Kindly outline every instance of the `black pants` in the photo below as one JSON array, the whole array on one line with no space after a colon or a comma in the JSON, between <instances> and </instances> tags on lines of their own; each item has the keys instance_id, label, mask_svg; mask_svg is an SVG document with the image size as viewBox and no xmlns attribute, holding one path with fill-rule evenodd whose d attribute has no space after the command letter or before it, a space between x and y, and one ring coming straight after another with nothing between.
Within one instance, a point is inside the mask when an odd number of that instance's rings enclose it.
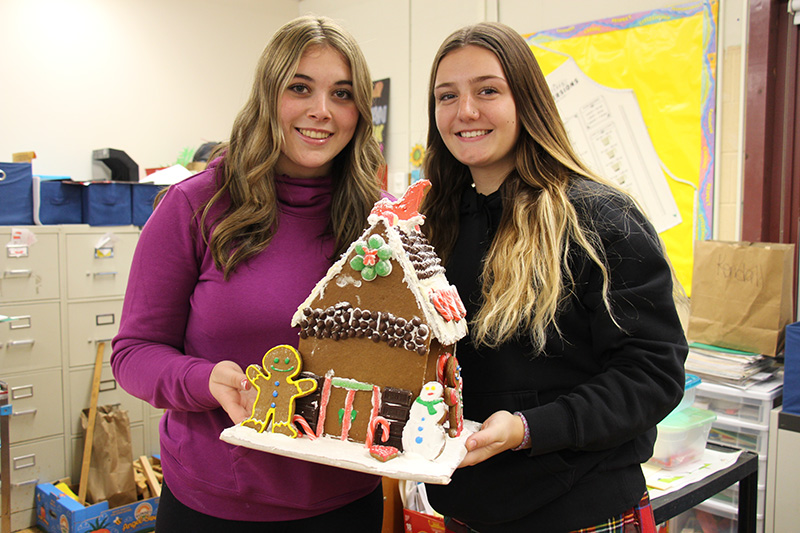
<instances>
[{"instance_id":1,"label":"black pants","mask_svg":"<svg viewBox=\"0 0 800 533\"><path fill-rule=\"evenodd\" d=\"M162 490L158 509L155 529L155 533L260 533L349 532L380 532L382 528L383 514L383 499L382 488L380 484L372 493L341 508L316 516L297 520L274 522L253 522L222 519L206 515L190 508L179 502L164 483Z\"/></svg>"}]
</instances>

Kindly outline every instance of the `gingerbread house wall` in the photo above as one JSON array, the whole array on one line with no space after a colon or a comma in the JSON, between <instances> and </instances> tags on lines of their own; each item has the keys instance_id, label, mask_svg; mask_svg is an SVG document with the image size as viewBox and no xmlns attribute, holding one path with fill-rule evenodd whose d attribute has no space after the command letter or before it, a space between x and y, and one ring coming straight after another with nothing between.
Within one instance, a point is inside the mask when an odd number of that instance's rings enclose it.
<instances>
[{"instance_id":1,"label":"gingerbread house wall","mask_svg":"<svg viewBox=\"0 0 800 533\"><path fill-rule=\"evenodd\" d=\"M336 378L347 378L382 388L391 387L408 390L416 397L425 383L436 379L436 364L439 355L447 352L452 348L443 346L433 337L431 329L425 322L424 315L404 280L404 273L398 262L393 260L393 270L389 276L366 281L348 265L351 257L347 257L341 271L328 282L320 296L312 301L310 307L323 310L344 302L360 309L380 313L385 317L388 313L406 320L417 318L429 329L425 343L428 353L423 355L400 346L390 346L384 339L377 342L365 337L349 337L342 339L309 337L300 339L299 350L303 359L303 369L322 377L332 370ZM348 434L349 440L365 442L372 404L372 393L368 391L357 391L353 399L353 408L357 413ZM345 406L347 391L332 386L324 429L327 435L341 435L340 409Z\"/></svg>"}]
</instances>

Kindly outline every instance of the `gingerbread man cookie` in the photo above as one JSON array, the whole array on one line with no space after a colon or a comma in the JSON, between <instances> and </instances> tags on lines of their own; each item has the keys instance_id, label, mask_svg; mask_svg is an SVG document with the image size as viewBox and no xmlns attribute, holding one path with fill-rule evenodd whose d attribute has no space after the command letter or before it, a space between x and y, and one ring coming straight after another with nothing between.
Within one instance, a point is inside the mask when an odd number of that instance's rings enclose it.
<instances>
[{"instance_id":1,"label":"gingerbread man cookie","mask_svg":"<svg viewBox=\"0 0 800 533\"><path fill-rule=\"evenodd\" d=\"M316 389L317 383L315 379L305 378L296 380L293 378L301 372L302 360L296 349L288 345L280 345L269 350L263 357L262 365L249 365L246 370L247 377L258 392L252 410L251 417L242 422L243 426L252 428L262 433L271 423L271 432L281 433L294 438L299 434L292 423L295 407L295 399L312 393Z\"/></svg>"},{"instance_id":2,"label":"gingerbread man cookie","mask_svg":"<svg viewBox=\"0 0 800 533\"><path fill-rule=\"evenodd\" d=\"M438 376L439 380L444 386L443 398L449 409L449 423L447 432L450 437L456 437L460 435L463 429L463 409L462 396L463 382L461 377L460 366L455 356L449 353L441 354L438 361Z\"/></svg>"}]
</instances>

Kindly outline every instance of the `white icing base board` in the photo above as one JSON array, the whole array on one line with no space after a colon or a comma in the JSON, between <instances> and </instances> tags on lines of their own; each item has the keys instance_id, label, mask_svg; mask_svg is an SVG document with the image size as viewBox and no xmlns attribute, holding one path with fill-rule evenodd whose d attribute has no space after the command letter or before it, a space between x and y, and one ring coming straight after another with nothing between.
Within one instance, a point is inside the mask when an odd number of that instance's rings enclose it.
<instances>
[{"instance_id":1,"label":"white icing base board","mask_svg":"<svg viewBox=\"0 0 800 533\"><path fill-rule=\"evenodd\" d=\"M238 425L227 428L220 434L220 439L228 443L279 455L361 472L401 479L437 484L448 484L451 476L466 454L465 442L468 436L480 429L480 424L465 420L463 433L457 438L447 438L444 452L434 461L430 461L417 454L401 454L386 462L382 462L371 456L364 444L340 440L333 437L323 437L313 440L307 437L292 438L282 434L267 432L259 433L254 429Z\"/></svg>"}]
</instances>

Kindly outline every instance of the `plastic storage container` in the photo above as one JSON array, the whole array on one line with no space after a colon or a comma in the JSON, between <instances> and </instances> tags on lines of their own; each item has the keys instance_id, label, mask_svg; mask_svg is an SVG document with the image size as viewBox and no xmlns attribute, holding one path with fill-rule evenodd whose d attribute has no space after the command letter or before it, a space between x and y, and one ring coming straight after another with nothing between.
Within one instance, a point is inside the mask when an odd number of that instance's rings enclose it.
<instances>
[{"instance_id":1,"label":"plastic storage container","mask_svg":"<svg viewBox=\"0 0 800 533\"><path fill-rule=\"evenodd\" d=\"M707 441L758 453L760 457L766 457L768 452L768 427L764 427L743 422L735 423L731 423L722 419L718 419L710 431Z\"/></svg>"},{"instance_id":2,"label":"plastic storage container","mask_svg":"<svg viewBox=\"0 0 800 533\"><path fill-rule=\"evenodd\" d=\"M685 384L684 395L680 403L672 412L677 412L693 405L696 397L697 387L701 382L701 379L697 376L687 373L685 376Z\"/></svg>"},{"instance_id":3,"label":"plastic storage container","mask_svg":"<svg viewBox=\"0 0 800 533\"><path fill-rule=\"evenodd\" d=\"M702 458L710 429L717 416L714 412L693 407L670 413L657 427L658 432L653 455L649 462L664 468L675 468L682 465Z\"/></svg>"},{"instance_id":4,"label":"plastic storage container","mask_svg":"<svg viewBox=\"0 0 800 533\"><path fill-rule=\"evenodd\" d=\"M713 500L706 500L697 506L669 520L668 532L692 532L703 533L707 531L717 533L735 533L739 531L736 511L731 512L729 506L721 505ZM764 533L764 514L756 513L756 533Z\"/></svg>"},{"instance_id":5,"label":"plastic storage container","mask_svg":"<svg viewBox=\"0 0 800 533\"><path fill-rule=\"evenodd\" d=\"M733 485L711 497L708 501L719 504L722 507L730 508L732 514L736 518L738 513L739 491L739 484L738 482ZM757 499L757 515L764 516L766 498L765 495L766 487L760 484L757 489L758 490Z\"/></svg>"},{"instance_id":6,"label":"plastic storage container","mask_svg":"<svg viewBox=\"0 0 800 533\"><path fill-rule=\"evenodd\" d=\"M783 392L782 381L777 378L751 386L746 390L741 390L720 384L705 382L696 387L696 395L694 399L694 406L716 412L721 420L727 420L731 423L742 421L757 424L765 427L769 426L770 411L775 407L781 405Z\"/></svg>"}]
</instances>

